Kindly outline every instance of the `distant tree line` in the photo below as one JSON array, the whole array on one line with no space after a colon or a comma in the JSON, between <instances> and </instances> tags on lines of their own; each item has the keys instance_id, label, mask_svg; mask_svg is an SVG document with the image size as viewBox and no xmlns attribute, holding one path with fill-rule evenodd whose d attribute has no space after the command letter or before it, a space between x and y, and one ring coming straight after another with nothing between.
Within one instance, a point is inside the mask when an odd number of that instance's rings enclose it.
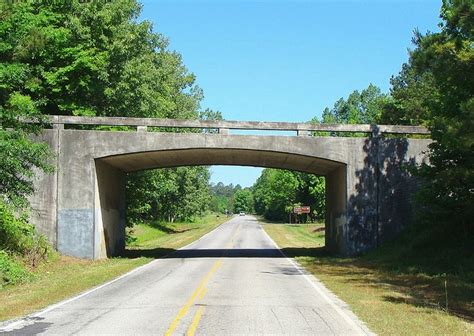
<instances>
[{"instance_id":1,"label":"distant tree line","mask_svg":"<svg viewBox=\"0 0 474 336\"><path fill-rule=\"evenodd\" d=\"M301 217L301 219L318 220L324 220L325 208L325 189L324 178L314 175L305 173L279 169L272 169L268 168L263 170L261 175L257 180L252 187L242 188L238 183L235 187L233 184L225 185L221 182L210 185L211 195L211 203L210 210L222 213L237 213L241 212L250 213L255 213L271 220L285 221L292 212L294 207L304 205L311 206L312 212L307 216Z\"/></svg>"},{"instance_id":2,"label":"distant tree line","mask_svg":"<svg viewBox=\"0 0 474 336\"><path fill-rule=\"evenodd\" d=\"M222 182L218 182L217 184L210 183L210 188L211 199L210 210L223 214L226 213L233 213L234 209L235 193L243 189L239 184L235 185L232 184L226 185Z\"/></svg>"}]
</instances>

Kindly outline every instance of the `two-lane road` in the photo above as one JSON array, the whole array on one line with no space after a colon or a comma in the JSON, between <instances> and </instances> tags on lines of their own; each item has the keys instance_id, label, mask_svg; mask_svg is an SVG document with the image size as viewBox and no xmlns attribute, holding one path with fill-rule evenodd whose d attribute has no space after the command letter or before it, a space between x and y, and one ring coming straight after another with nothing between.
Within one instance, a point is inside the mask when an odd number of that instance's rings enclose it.
<instances>
[{"instance_id":1,"label":"two-lane road","mask_svg":"<svg viewBox=\"0 0 474 336\"><path fill-rule=\"evenodd\" d=\"M259 334L358 335L371 333L348 309L311 276L307 275L291 260L282 255L253 216L240 216L234 218L192 244L163 259L159 259L112 282L72 299L54 306L15 323L7 325L0 329L8 334L50 334L65 335L80 334L95 335L99 334L134 335L176 335L191 334L212 335Z\"/></svg>"}]
</instances>

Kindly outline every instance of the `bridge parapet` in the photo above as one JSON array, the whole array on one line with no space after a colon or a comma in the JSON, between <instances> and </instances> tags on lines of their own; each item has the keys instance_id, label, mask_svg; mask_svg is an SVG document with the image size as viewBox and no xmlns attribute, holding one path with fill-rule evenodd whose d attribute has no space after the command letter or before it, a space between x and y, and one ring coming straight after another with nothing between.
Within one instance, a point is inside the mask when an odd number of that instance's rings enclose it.
<instances>
[{"instance_id":1,"label":"bridge parapet","mask_svg":"<svg viewBox=\"0 0 474 336\"><path fill-rule=\"evenodd\" d=\"M293 131L299 136L304 136L311 135L313 132L350 133L374 133L374 130L381 134L429 135L430 133L428 129L422 126L388 125L352 124L329 124L307 123L281 122L251 121L234 121L194 120L143 118L115 117L92 117L70 116L50 116L49 121L53 126L61 128L64 125L79 125L122 126L137 127L137 131L146 132L148 127L179 128L203 129L213 129L217 130L219 134L229 134L229 130L248 130L271 131Z\"/></svg>"}]
</instances>

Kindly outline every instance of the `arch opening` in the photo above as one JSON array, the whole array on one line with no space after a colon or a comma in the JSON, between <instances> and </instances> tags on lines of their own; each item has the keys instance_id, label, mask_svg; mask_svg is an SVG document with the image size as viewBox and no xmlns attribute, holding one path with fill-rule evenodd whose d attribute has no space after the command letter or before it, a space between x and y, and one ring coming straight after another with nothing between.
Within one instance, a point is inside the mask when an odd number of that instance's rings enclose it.
<instances>
[{"instance_id":1,"label":"arch opening","mask_svg":"<svg viewBox=\"0 0 474 336\"><path fill-rule=\"evenodd\" d=\"M320 175L326 177L326 216L325 220L326 240L327 249L337 252L343 240L341 236L341 227L345 222L347 191L346 172L346 164L321 158L290 153L260 150L194 148L190 149L147 151L109 156L95 159L96 179L95 207L96 211L95 222L95 258L103 258L120 254L125 248L125 209L126 205L125 192L126 173L150 169L189 166L227 165L285 169Z\"/></svg>"}]
</instances>

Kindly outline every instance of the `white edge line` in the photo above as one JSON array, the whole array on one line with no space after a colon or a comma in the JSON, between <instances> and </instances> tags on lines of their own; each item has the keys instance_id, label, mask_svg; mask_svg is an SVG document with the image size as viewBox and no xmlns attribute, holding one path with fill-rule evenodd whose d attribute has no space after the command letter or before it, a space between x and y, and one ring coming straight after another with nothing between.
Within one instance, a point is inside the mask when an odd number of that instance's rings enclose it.
<instances>
[{"instance_id":1,"label":"white edge line","mask_svg":"<svg viewBox=\"0 0 474 336\"><path fill-rule=\"evenodd\" d=\"M18 319L3 321L2 323L0 320L0 332L3 332L13 330L18 326L21 325L31 318L39 317L51 311L69 303L79 299L105 287L106 287L143 269L152 265L157 262L166 258L165 257L173 253L171 253L158 259L151 260L151 261L113 279L101 285L95 287L70 298L51 305L43 309L25 316ZM202 236L198 239L178 249L178 250L185 249L203 239L214 231L220 228L224 224L233 219L232 217L215 228Z\"/></svg>"},{"instance_id":2,"label":"white edge line","mask_svg":"<svg viewBox=\"0 0 474 336\"><path fill-rule=\"evenodd\" d=\"M300 265L292 258L288 257L268 234L263 228L263 224L260 224L267 237L272 243L279 251L298 271L312 286L337 313L356 330L360 330L361 335L374 335L355 314L351 310L351 312L357 320L358 324L353 319L337 305L334 302L328 295L325 291L329 292L346 305L348 305L340 299L331 291L320 282L313 274L309 275L303 271L305 269ZM324 290L321 288L323 286Z\"/></svg>"}]
</instances>

